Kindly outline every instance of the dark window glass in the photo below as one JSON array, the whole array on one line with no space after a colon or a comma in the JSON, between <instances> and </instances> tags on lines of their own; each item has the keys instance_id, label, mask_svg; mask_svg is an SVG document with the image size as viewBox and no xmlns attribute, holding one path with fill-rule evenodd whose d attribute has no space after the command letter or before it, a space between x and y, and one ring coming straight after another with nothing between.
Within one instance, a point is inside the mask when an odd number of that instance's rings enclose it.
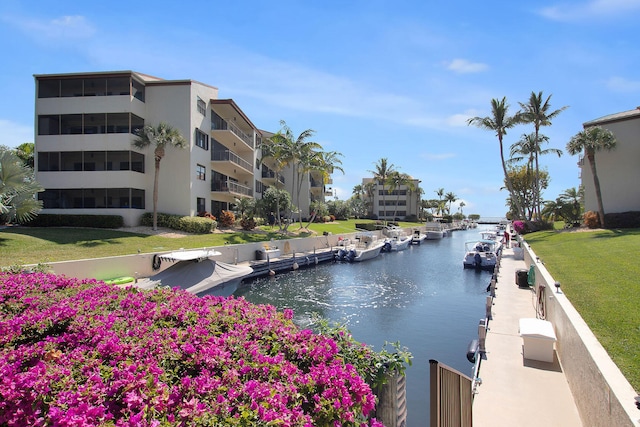
<instances>
[{"instance_id":1,"label":"dark window glass","mask_svg":"<svg viewBox=\"0 0 640 427\"><path fill-rule=\"evenodd\" d=\"M196 128L195 133L195 145L202 148L206 150L208 150L209 146L209 135L203 132Z\"/></svg>"},{"instance_id":2,"label":"dark window glass","mask_svg":"<svg viewBox=\"0 0 640 427\"><path fill-rule=\"evenodd\" d=\"M43 202L43 208L48 209L53 209L60 208L60 190L54 189L50 189L42 192L37 193L38 199Z\"/></svg>"},{"instance_id":3,"label":"dark window glass","mask_svg":"<svg viewBox=\"0 0 640 427\"><path fill-rule=\"evenodd\" d=\"M140 189L131 189L131 207L137 209L144 209L145 207L145 191Z\"/></svg>"},{"instance_id":4,"label":"dark window glass","mask_svg":"<svg viewBox=\"0 0 640 427\"><path fill-rule=\"evenodd\" d=\"M136 114L131 114L131 132L132 134L136 134L136 132L144 127L144 119L135 115Z\"/></svg>"},{"instance_id":5,"label":"dark window glass","mask_svg":"<svg viewBox=\"0 0 640 427\"><path fill-rule=\"evenodd\" d=\"M106 208L106 189L84 189L83 192L84 203L83 208Z\"/></svg>"},{"instance_id":6,"label":"dark window glass","mask_svg":"<svg viewBox=\"0 0 640 427\"><path fill-rule=\"evenodd\" d=\"M107 203L106 208L129 208L129 188L109 188L105 190L107 195L106 199Z\"/></svg>"},{"instance_id":7,"label":"dark window glass","mask_svg":"<svg viewBox=\"0 0 640 427\"><path fill-rule=\"evenodd\" d=\"M206 102L200 98L198 96L197 101L197 109L199 113L206 116Z\"/></svg>"},{"instance_id":8,"label":"dark window glass","mask_svg":"<svg viewBox=\"0 0 640 427\"><path fill-rule=\"evenodd\" d=\"M106 153L103 151L85 151L84 154L84 171L102 171L106 170L105 160L106 158Z\"/></svg>"},{"instance_id":9,"label":"dark window glass","mask_svg":"<svg viewBox=\"0 0 640 427\"><path fill-rule=\"evenodd\" d=\"M145 102L145 86L141 83L134 79L132 79L132 81L133 97L143 102Z\"/></svg>"},{"instance_id":10,"label":"dark window glass","mask_svg":"<svg viewBox=\"0 0 640 427\"><path fill-rule=\"evenodd\" d=\"M132 150L131 155L131 170L137 172L144 173L144 155L140 153L134 152Z\"/></svg>"},{"instance_id":11,"label":"dark window glass","mask_svg":"<svg viewBox=\"0 0 640 427\"><path fill-rule=\"evenodd\" d=\"M106 133L106 118L104 113L98 114L84 114L84 134L101 134Z\"/></svg>"},{"instance_id":12,"label":"dark window glass","mask_svg":"<svg viewBox=\"0 0 640 427\"><path fill-rule=\"evenodd\" d=\"M54 79L52 80L38 80L38 98L45 98L60 97L60 79Z\"/></svg>"},{"instance_id":13,"label":"dark window glass","mask_svg":"<svg viewBox=\"0 0 640 427\"><path fill-rule=\"evenodd\" d=\"M62 115L61 117L60 124L61 134L65 135L68 134L82 134L82 114L69 114L67 115Z\"/></svg>"},{"instance_id":14,"label":"dark window glass","mask_svg":"<svg viewBox=\"0 0 640 427\"><path fill-rule=\"evenodd\" d=\"M203 198L197 198L197 211L198 213L202 213L206 211L206 200Z\"/></svg>"},{"instance_id":15,"label":"dark window glass","mask_svg":"<svg viewBox=\"0 0 640 427\"><path fill-rule=\"evenodd\" d=\"M83 162L82 161L82 152L61 152L61 171L82 171Z\"/></svg>"},{"instance_id":16,"label":"dark window glass","mask_svg":"<svg viewBox=\"0 0 640 427\"><path fill-rule=\"evenodd\" d=\"M79 97L83 95L83 79L61 79L61 97Z\"/></svg>"},{"instance_id":17,"label":"dark window glass","mask_svg":"<svg viewBox=\"0 0 640 427\"><path fill-rule=\"evenodd\" d=\"M130 95L131 90L130 89L130 77L112 77L112 78L106 78L107 90L108 95Z\"/></svg>"},{"instance_id":18,"label":"dark window glass","mask_svg":"<svg viewBox=\"0 0 640 427\"><path fill-rule=\"evenodd\" d=\"M83 91L84 96L106 96L106 82L105 78L89 78L84 80L84 93Z\"/></svg>"},{"instance_id":19,"label":"dark window glass","mask_svg":"<svg viewBox=\"0 0 640 427\"><path fill-rule=\"evenodd\" d=\"M38 135L60 135L60 115L39 115L38 118Z\"/></svg>"},{"instance_id":20,"label":"dark window glass","mask_svg":"<svg viewBox=\"0 0 640 427\"><path fill-rule=\"evenodd\" d=\"M198 164L196 168L196 176L198 180L201 180L206 181L206 167Z\"/></svg>"},{"instance_id":21,"label":"dark window glass","mask_svg":"<svg viewBox=\"0 0 640 427\"><path fill-rule=\"evenodd\" d=\"M129 113L107 113L107 133L129 133Z\"/></svg>"},{"instance_id":22,"label":"dark window glass","mask_svg":"<svg viewBox=\"0 0 640 427\"><path fill-rule=\"evenodd\" d=\"M107 170L113 170L117 171L124 170L129 170L129 151L108 151L107 154Z\"/></svg>"}]
</instances>

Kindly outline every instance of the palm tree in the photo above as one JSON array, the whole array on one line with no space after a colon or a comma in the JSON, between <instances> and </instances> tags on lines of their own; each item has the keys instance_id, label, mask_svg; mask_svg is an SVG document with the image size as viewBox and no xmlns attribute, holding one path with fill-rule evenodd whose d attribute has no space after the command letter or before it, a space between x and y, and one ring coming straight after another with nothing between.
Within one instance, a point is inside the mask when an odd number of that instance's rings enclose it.
<instances>
[{"instance_id":1,"label":"palm tree","mask_svg":"<svg viewBox=\"0 0 640 427\"><path fill-rule=\"evenodd\" d=\"M491 101L492 115L485 117L475 117L471 118L467 121L468 125L473 125L483 129L495 132L499 142L500 154L504 175L508 190L515 203L516 211L516 215L519 219L524 217L522 208L518 200L513 196L513 187L508 173L504 156L503 142L503 138L507 133L508 129L518 124L519 118L508 116L508 105L505 96L502 100L492 99Z\"/></svg>"},{"instance_id":2,"label":"palm tree","mask_svg":"<svg viewBox=\"0 0 640 427\"><path fill-rule=\"evenodd\" d=\"M328 152L322 151L318 151L311 157L306 169L320 173L322 177L323 191L324 193L324 187L329 181L330 176L336 170L341 171L344 175L344 169L340 166L343 162L338 158L343 154L333 151ZM309 224L311 224L315 218L315 214L309 219ZM317 212L314 208L313 212Z\"/></svg>"},{"instance_id":3,"label":"palm tree","mask_svg":"<svg viewBox=\"0 0 640 427\"><path fill-rule=\"evenodd\" d=\"M24 164L22 159L13 152L0 147L0 223L6 222L9 223L15 221L22 223L27 222L37 215L42 207L42 202L35 199L35 194L44 190L33 178L33 170L28 166Z\"/></svg>"},{"instance_id":4,"label":"palm tree","mask_svg":"<svg viewBox=\"0 0 640 427\"><path fill-rule=\"evenodd\" d=\"M389 191L393 193L396 190L403 185L408 187L411 183L411 177L405 173L401 173L397 171L393 171L389 176L387 181L389 185ZM397 208L399 200L399 191L396 194L396 200L394 212L394 220L397 215Z\"/></svg>"},{"instance_id":5,"label":"palm tree","mask_svg":"<svg viewBox=\"0 0 640 427\"><path fill-rule=\"evenodd\" d=\"M355 185L352 190L352 194L358 199L361 199L363 194L364 194L364 187L360 184L356 185Z\"/></svg>"},{"instance_id":6,"label":"palm tree","mask_svg":"<svg viewBox=\"0 0 640 427\"><path fill-rule=\"evenodd\" d=\"M376 186L376 182L372 181L371 181L364 184L364 193L366 197L366 200L365 205L370 215L373 215L374 211L373 210L374 208L373 203Z\"/></svg>"},{"instance_id":7,"label":"palm tree","mask_svg":"<svg viewBox=\"0 0 640 427\"><path fill-rule=\"evenodd\" d=\"M34 159L35 147L34 143L28 142L20 144L16 149L15 153L24 163L26 165L33 169L34 167Z\"/></svg>"},{"instance_id":8,"label":"palm tree","mask_svg":"<svg viewBox=\"0 0 640 427\"><path fill-rule=\"evenodd\" d=\"M155 169L153 195L153 230L157 230L157 212L158 190L160 163L165 155L165 150L167 146L171 146L182 149L187 147L188 143L178 130L166 123L162 122L156 127L147 124L136 133L137 137L134 139L133 144L136 148L143 149L151 145L155 147L154 151Z\"/></svg>"},{"instance_id":9,"label":"palm tree","mask_svg":"<svg viewBox=\"0 0 640 427\"><path fill-rule=\"evenodd\" d=\"M542 90L536 94L533 90L527 103L520 103L521 111L516 115L521 123L530 123L534 125L535 135L534 142L538 145L541 141L539 138L539 131L541 126L551 126L551 120L558 116L562 111L566 110L569 106L564 106L557 110L551 111L550 99L552 95L549 95L543 102L543 95ZM540 151L539 146L534 151L535 169L535 181L534 204L537 214L540 215L541 203L540 196L539 173L539 165L538 158Z\"/></svg>"},{"instance_id":10,"label":"palm tree","mask_svg":"<svg viewBox=\"0 0 640 427\"><path fill-rule=\"evenodd\" d=\"M584 151L589 163L593 177L595 191L597 200L599 217L601 226L605 229L605 216L599 179L597 173L595 155L597 151L609 151L615 148L617 143L615 136L611 131L598 126L587 128L572 137L567 145L566 149L570 155L575 155Z\"/></svg>"},{"instance_id":11,"label":"palm tree","mask_svg":"<svg viewBox=\"0 0 640 427\"><path fill-rule=\"evenodd\" d=\"M315 131L311 129L307 129L296 137L283 119L280 122L282 129L271 137L271 141L278 146L277 150L282 164L291 166L293 170L293 187L296 192L296 204L299 208L300 195L302 188L303 179L313 170L314 158L317 154L318 150L322 150L322 146L315 142L307 140L314 135ZM298 209L300 226L302 228L301 213Z\"/></svg>"},{"instance_id":12,"label":"palm tree","mask_svg":"<svg viewBox=\"0 0 640 427\"><path fill-rule=\"evenodd\" d=\"M464 205L465 207L466 205L464 201L461 201L459 205L459 209L460 213L464 219L463 209Z\"/></svg>"},{"instance_id":13,"label":"palm tree","mask_svg":"<svg viewBox=\"0 0 640 427\"><path fill-rule=\"evenodd\" d=\"M386 225L386 204L385 197L386 193L385 186L387 182L389 176L395 171L395 167L393 164L389 164L387 158L381 158L375 165L375 170L371 171L374 175L374 179L378 180L378 184L382 183L382 203L384 211L385 223Z\"/></svg>"},{"instance_id":14,"label":"palm tree","mask_svg":"<svg viewBox=\"0 0 640 427\"><path fill-rule=\"evenodd\" d=\"M564 215L565 221L569 221L573 223L579 222L582 215L583 205L584 191L583 187L575 188L576 187L567 189L562 193L558 197L565 206L565 211Z\"/></svg>"},{"instance_id":15,"label":"palm tree","mask_svg":"<svg viewBox=\"0 0 640 427\"><path fill-rule=\"evenodd\" d=\"M449 206L448 207L448 214L452 213L451 212L451 204L456 201L457 201L457 197L453 192L449 192L445 194L445 201L448 202Z\"/></svg>"}]
</instances>

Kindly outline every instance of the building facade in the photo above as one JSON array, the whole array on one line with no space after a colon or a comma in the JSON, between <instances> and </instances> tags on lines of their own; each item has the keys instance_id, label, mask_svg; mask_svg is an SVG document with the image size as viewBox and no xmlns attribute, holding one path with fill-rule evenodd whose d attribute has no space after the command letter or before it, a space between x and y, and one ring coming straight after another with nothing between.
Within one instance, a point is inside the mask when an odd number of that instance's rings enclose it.
<instances>
[{"instance_id":1,"label":"building facade","mask_svg":"<svg viewBox=\"0 0 640 427\"><path fill-rule=\"evenodd\" d=\"M379 181L373 178L363 178L362 185L364 192L364 198L368 207L369 215L374 218L381 220L393 221L397 219L404 220L418 217L421 193L418 179L410 179L409 183L400 185L392 189L388 183L384 185Z\"/></svg>"},{"instance_id":2,"label":"building facade","mask_svg":"<svg viewBox=\"0 0 640 427\"><path fill-rule=\"evenodd\" d=\"M216 214L231 208L237 198L260 198L267 186L276 185L276 174L272 163L261 161L260 145L272 134L259 130L232 99L218 99L218 88L191 80L167 80L131 71L35 75L36 92L35 107L35 159L36 179L46 190L38 195L44 206L43 213L122 215L126 226L137 225L143 213L152 211L154 172L154 146L139 150L132 145L137 130L148 124L154 126L164 122L177 129L188 142L186 150L168 146L160 166L158 212L190 216L205 212ZM302 195L307 217L309 204L314 195L311 177L307 177ZM280 188L288 189L286 169L278 178Z\"/></svg>"},{"instance_id":3,"label":"building facade","mask_svg":"<svg viewBox=\"0 0 640 427\"><path fill-rule=\"evenodd\" d=\"M619 213L631 211L640 211L640 186L629 185L640 180L640 168L638 164L640 157L640 106L634 110L613 114L584 123L584 128L598 126L610 130L614 135L617 141L616 147L609 151L597 151L595 157L598 177L599 179L605 213ZM582 155L578 164L581 170L581 181L585 194L585 211L598 211L592 172L587 160Z\"/></svg>"}]
</instances>

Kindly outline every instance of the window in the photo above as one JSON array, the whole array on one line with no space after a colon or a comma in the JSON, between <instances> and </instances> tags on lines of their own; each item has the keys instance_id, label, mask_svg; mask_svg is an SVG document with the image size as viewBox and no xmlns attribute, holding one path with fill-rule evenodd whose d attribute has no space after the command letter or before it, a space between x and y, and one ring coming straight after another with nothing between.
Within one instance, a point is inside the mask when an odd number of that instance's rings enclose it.
<instances>
[{"instance_id":1,"label":"window","mask_svg":"<svg viewBox=\"0 0 640 427\"><path fill-rule=\"evenodd\" d=\"M82 120L82 114L69 114L67 115L61 115L60 122L60 133L64 135L75 134L82 134L82 127L83 129Z\"/></svg>"},{"instance_id":2,"label":"window","mask_svg":"<svg viewBox=\"0 0 640 427\"><path fill-rule=\"evenodd\" d=\"M84 96L106 96L106 82L104 78L90 78L84 80Z\"/></svg>"},{"instance_id":3,"label":"window","mask_svg":"<svg viewBox=\"0 0 640 427\"><path fill-rule=\"evenodd\" d=\"M89 188L87 189L48 189L42 192L38 193L38 199L42 201L44 209L66 209L70 208L77 209L128 208L145 209L145 191L140 189L128 188Z\"/></svg>"},{"instance_id":4,"label":"window","mask_svg":"<svg viewBox=\"0 0 640 427\"><path fill-rule=\"evenodd\" d=\"M77 151L75 152L61 152L61 166L60 171L82 171L82 152Z\"/></svg>"},{"instance_id":5,"label":"window","mask_svg":"<svg viewBox=\"0 0 640 427\"><path fill-rule=\"evenodd\" d=\"M83 95L83 79L62 79L61 82L61 93L60 91L62 97L79 97Z\"/></svg>"},{"instance_id":6,"label":"window","mask_svg":"<svg viewBox=\"0 0 640 427\"><path fill-rule=\"evenodd\" d=\"M195 145L204 149L207 150L209 149L209 135L203 132L196 128L195 133Z\"/></svg>"},{"instance_id":7,"label":"window","mask_svg":"<svg viewBox=\"0 0 640 427\"><path fill-rule=\"evenodd\" d=\"M113 170L118 171L125 170L129 170L129 151L111 151L107 153L107 170Z\"/></svg>"},{"instance_id":8,"label":"window","mask_svg":"<svg viewBox=\"0 0 640 427\"><path fill-rule=\"evenodd\" d=\"M131 170L137 172L143 173L145 172L144 167L144 155L140 153L134 152L132 150L131 155Z\"/></svg>"},{"instance_id":9,"label":"window","mask_svg":"<svg viewBox=\"0 0 640 427\"><path fill-rule=\"evenodd\" d=\"M202 165L198 164L197 163L196 171L197 179L199 180L206 181L206 167Z\"/></svg>"},{"instance_id":10,"label":"window","mask_svg":"<svg viewBox=\"0 0 640 427\"><path fill-rule=\"evenodd\" d=\"M206 211L206 200L203 198L197 198L197 213L202 213Z\"/></svg>"},{"instance_id":11,"label":"window","mask_svg":"<svg viewBox=\"0 0 640 427\"><path fill-rule=\"evenodd\" d=\"M140 82L134 79L132 79L132 83L133 97L141 101L141 102L145 102L145 86Z\"/></svg>"},{"instance_id":12,"label":"window","mask_svg":"<svg viewBox=\"0 0 640 427\"><path fill-rule=\"evenodd\" d=\"M206 102L199 97L197 99L197 111L203 115L206 116Z\"/></svg>"},{"instance_id":13,"label":"window","mask_svg":"<svg viewBox=\"0 0 640 427\"><path fill-rule=\"evenodd\" d=\"M45 98L60 97L60 79L55 79L53 80L39 80L38 85L38 98Z\"/></svg>"},{"instance_id":14,"label":"window","mask_svg":"<svg viewBox=\"0 0 640 427\"><path fill-rule=\"evenodd\" d=\"M106 121L106 133L129 133L130 129L129 124L129 113L108 113Z\"/></svg>"},{"instance_id":15,"label":"window","mask_svg":"<svg viewBox=\"0 0 640 427\"><path fill-rule=\"evenodd\" d=\"M105 165L106 153L103 151L85 151L84 154L84 162L83 171L102 171L106 170Z\"/></svg>"},{"instance_id":16,"label":"window","mask_svg":"<svg viewBox=\"0 0 640 427\"><path fill-rule=\"evenodd\" d=\"M135 115L136 114L131 114L131 128L130 133L135 134L141 129L144 127L144 119Z\"/></svg>"},{"instance_id":17,"label":"window","mask_svg":"<svg viewBox=\"0 0 640 427\"><path fill-rule=\"evenodd\" d=\"M131 91L130 86L130 77L114 77L106 78L107 95L130 95ZM104 81L105 79L101 79Z\"/></svg>"},{"instance_id":18,"label":"window","mask_svg":"<svg viewBox=\"0 0 640 427\"><path fill-rule=\"evenodd\" d=\"M129 188L107 188L106 191L106 208L129 208L129 195L130 191Z\"/></svg>"},{"instance_id":19,"label":"window","mask_svg":"<svg viewBox=\"0 0 640 427\"><path fill-rule=\"evenodd\" d=\"M108 114L101 113L97 114L78 114L56 115L42 115L38 116L38 135L48 135L91 134L120 133L130 133L134 134L144 126L144 119L133 114L127 113L106 113Z\"/></svg>"},{"instance_id":20,"label":"window","mask_svg":"<svg viewBox=\"0 0 640 427\"><path fill-rule=\"evenodd\" d=\"M39 115L38 118L38 135L60 135L60 115Z\"/></svg>"},{"instance_id":21,"label":"window","mask_svg":"<svg viewBox=\"0 0 640 427\"><path fill-rule=\"evenodd\" d=\"M104 113L98 114L84 114L84 125L83 134L101 134L106 133L106 123L105 121L106 117Z\"/></svg>"},{"instance_id":22,"label":"window","mask_svg":"<svg viewBox=\"0 0 640 427\"><path fill-rule=\"evenodd\" d=\"M60 152L38 152L38 171L59 171L60 167Z\"/></svg>"}]
</instances>

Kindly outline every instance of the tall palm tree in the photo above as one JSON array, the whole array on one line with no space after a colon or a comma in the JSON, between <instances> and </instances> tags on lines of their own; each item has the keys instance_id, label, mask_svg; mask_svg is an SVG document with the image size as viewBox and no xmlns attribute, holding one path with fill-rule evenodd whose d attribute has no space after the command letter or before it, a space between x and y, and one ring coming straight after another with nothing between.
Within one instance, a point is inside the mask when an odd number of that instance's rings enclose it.
<instances>
[{"instance_id":1,"label":"tall palm tree","mask_svg":"<svg viewBox=\"0 0 640 427\"><path fill-rule=\"evenodd\" d=\"M364 187L360 184L356 185L355 185L352 190L352 194L358 199L361 199L364 193Z\"/></svg>"},{"instance_id":2,"label":"tall palm tree","mask_svg":"<svg viewBox=\"0 0 640 427\"><path fill-rule=\"evenodd\" d=\"M550 99L552 95L549 95L544 101L542 90L536 94L533 90L527 103L520 103L521 111L516 115L521 123L530 123L534 125L535 135L534 143L538 144L542 141L539 138L539 131L541 126L551 126L551 120L558 116L562 111L566 110L569 106L564 106L557 110L551 111ZM535 182L534 203L537 215L540 215L541 209L539 171L539 162L538 158L540 153L539 147L534 150L535 170Z\"/></svg>"},{"instance_id":3,"label":"tall palm tree","mask_svg":"<svg viewBox=\"0 0 640 427\"><path fill-rule=\"evenodd\" d=\"M158 190L160 163L165 155L165 150L167 146L171 146L182 149L187 147L188 143L178 130L166 123L162 122L156 127L147 124L136 133L137 137L134 139L133 144L136 148L143 149L151 145L155 147L154 152L155 168L153 198L153 230L157 230L157 212Z\"/></svg>"},{"instance_id":4,"label":"tall palm tree","mask_svg":"<svg viewBox=\"0 0 640 427\"><path fill-rule=\"evenodd\" d=\"M8 223L16 221L20 223L24 223L29 221L38 214L42 207L42 202L35 199L35 194L44 190L40 184L34 180L33 169L26 165L18 155L11 151L0 147L0 224L4 222Z\"/></svg>"},{"instance_id":5,"label":"tall palm tree","mask_svg":"<svg viewBox=\"0 0 640 427\"><path fill-rule=\"evenodd\" d=\"M286 141L282 138L273 135L265 141L261 146L261 154L260 163L263 163L267 159L273 160L273 167L275 174L275 189L278 190L278 185L281 184L280 177L282 170L287 166L287 161L284 153L289 150L286 146ZM275 216L279 227L279 231L282 231L282 224L280 212L280 198L275 196L276 208Z\"/></svg>"},{"instance_id":6,"label":"tall palm tree","mask_svg":"<svg viewBox=\"0 0 640 427\"><path fill-rule=\"evenodd\" d=\"M322 176L323 190L324 193L324 187L329 181L331 174L338 170L344 174L344 170L341 166L342 162L339 157L343 154L333 151L328 152L322 151L318 151L311 158L307 166L308 170L318 172ZM315 216L309 221L309 225L313 220Z\"/></svg>"},{"instance_id":7,"label":"tall palm tree","mask_svg":"<svg viewBox=\"0 0 640 427\"><path fill-rule=\"evenodd\" d=\"M279 122L282 128L270 139L278 146L280 161L286 165L291 166L293 171L293 189L296 191L295 200L299 210L300 202L300 196L304 177L308 175L313 166L314 158L319 150L322 150L322 146L316 142L308 141L316 132L311 129L305 130L296 137L293 132L283 119ZM298 210L300 226L302 226L301 217L301 212Z\"/></svg>"},{"instance_id":8,"label":"tall palm tree","mask_svg":"<svg viewBox=\"0 0 640 427\"><path fill-rule=\"evenodd\" d=\"M402 186L406 186L408 187L411 183L411 178L408 174L395 171L388 176L389 191L393 193ZM397 209L399 201L399 190L396 194L396 200L394 212L394 220L397 215Z\"/></svg>"},{"instance_id":9,"label":"tall palm tree","mask_svg":"<svg viewBox=\"0 0 640 427\"><path fill-rule=\"evenodd\" d=\"M364 192L366 199L365 205L370 216L374 213L373 209L374 209L373 203L376 186L376 182L371 181L364 184Z\"/></svg>"},{"instance_id":10,"label":"tall palm tree","mask_svg":"<svg viewBox=\"0 0 640 427\"><path fill-rule=\"evenodd\" d=\"M507 134L507 130L518 124L519 119L508 115L508 110L509 106L505 96L501 100L491 99L491 108L492 112L491 116L483 117L475 117L471 118L467 121L468 125L473 125L483 129L495 132L499 142L500 155L507 188L515 203L516 211L516 215L519 219L524 217L523 210L519 201L514 197L513 188L507 169L504 155L503 138Z\"/></svg>"},{"instance_id":11,"label":"tall palm tree","mask_svg":"<svg viewBox=\"0 0 640 427\"><path fill-rule=\"evenodd\" d=\"M457 197L453 192L449 192L445 194L445 201L448 202L449 206L448 207L448 214L451 214L451 204L456 201L457 201Z\"/></svg>"},{"instance_id":12,"label":"tall palm tree","mask_svg":"<svg viewBox=\"0 0 640 427\"><path fill-rule=\"evenodd\" d=\"M374 175L374 179L378 181L378 184L382 184L382 203L384 211L384 221L386 225L386 203L385 199L386 191L385 187L389 176L395 171L395 167L393 164L389 164L387 158L382 158L374 165L376 170L371 171Z\"/></svg>"},{"instance_id":13,"label":"tall palm tree","mask_svg":"<svg viewBox=\"0 0 640 427\"><path fill-rule=\"evenodd\" d=\"M597 200L599 217L601 226L605 229L605 216L599 179L597 173L595 155L597 151L612 151L616 146L617 142L614 134L610 131L601 127L597 126L587 128L572 137L566 147L567 151L570 155L575 155L584 151L589 163L593 177L595 191Z\"/></svg>"}]
</instances>

